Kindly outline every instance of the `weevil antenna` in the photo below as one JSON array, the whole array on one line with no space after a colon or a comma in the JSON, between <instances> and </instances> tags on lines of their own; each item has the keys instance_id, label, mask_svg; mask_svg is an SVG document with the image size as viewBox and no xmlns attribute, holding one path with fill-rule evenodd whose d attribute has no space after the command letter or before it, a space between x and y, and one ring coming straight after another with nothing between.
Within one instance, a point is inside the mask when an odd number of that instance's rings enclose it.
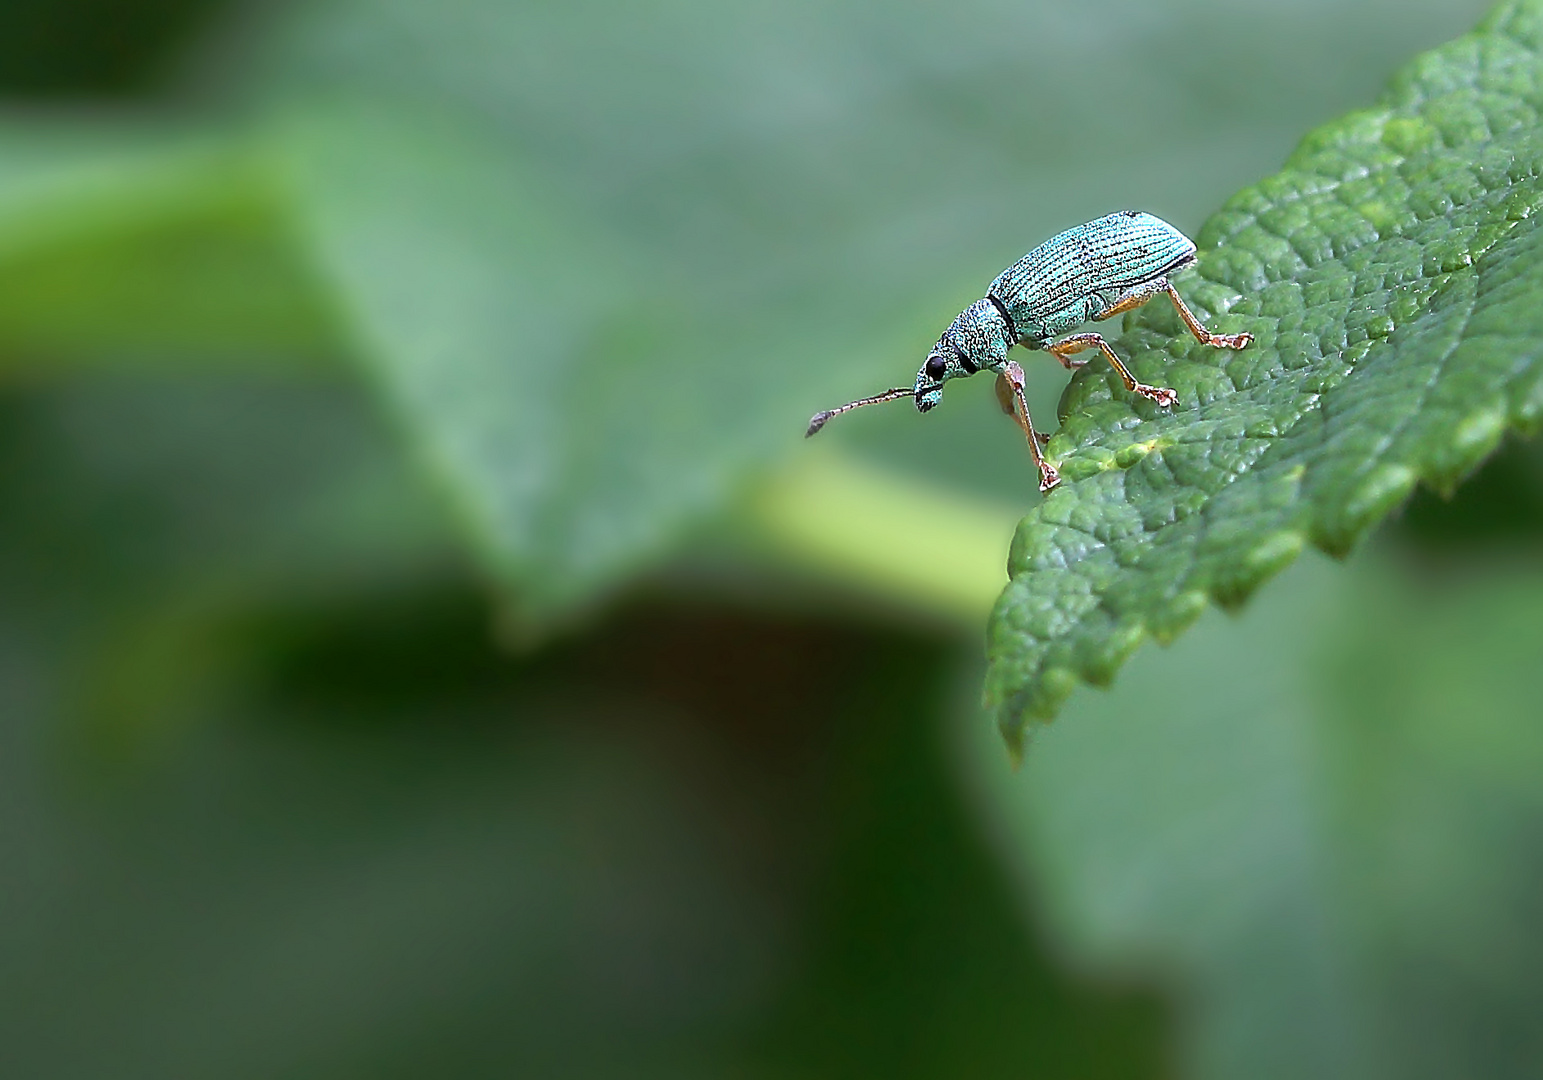
<instances>
[{"instance_id":1,"label":"weevil antenna","mask_svg":"<svg viewBox=\"0 0 1543 1080\"><path fill-rule=\"evenodd\" d=\"M897 387L875 396L859 399L832 409L816 413L811 419L806 434L806 438L815 434L832 418L841 414L863 406L886 402L902 397L911 396L914 392L913 387Z\"/></svg>"}]
</instances>

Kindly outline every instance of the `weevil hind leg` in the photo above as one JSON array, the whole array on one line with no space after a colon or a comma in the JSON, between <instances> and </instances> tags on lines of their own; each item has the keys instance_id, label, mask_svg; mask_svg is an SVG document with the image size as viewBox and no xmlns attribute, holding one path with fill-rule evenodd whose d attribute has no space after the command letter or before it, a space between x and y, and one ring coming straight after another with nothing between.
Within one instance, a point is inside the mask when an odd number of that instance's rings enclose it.
<instances>
[{"instance_id":1,"label":"weevil hind leg","mask_svg":"<svg viewBox=\"0 0 1543 1080\"><path fill-rule=\"evenodd\" d=\"M1094 321L1102 321L1127 312L1143 305L1161 292L1170 288L1167 278L1159 278L1153 281L1136 286L1119 295L1109 307L1092 317Z\"/></svg>"},{"instance_id":2,"label":"weevil hind leg","mask_svg":"<svg viewBox=\"0 0 1543 1080\"><path fill-rule=\"evenodd\" d=\"M1047 344L1044 348L1056 355L1076 353L1091 348L1099 349L1121 378L1127 390L1144 396L1164 407L1170 407L1177 403L1177 395L1174 389L1150 386L1137 381L1101 335L1094 333L1084 333L1070 336L1057 342Z\"/></svg>"},{"instance_id":3,"label":"weevil hind leg","mask_svg":"<svg viewBox=\"0 0 1543 1080\"><path fill-rule=\"evenodd\" d=\"M1008 361L996 382L996 389L999 401L1024 431L1034 461L1040 473L1039 491L1044 494L1059 485L1060 478L1056 469L1044 458L1041 448L1042 441L1048 441L1048 437L1037 432L1032 423L1023 390L1025 379L1021 366L1015 361Z\"/></svg>"},{"instance_id":4,"label":"weevil hind leg","mask_svg":"<svg viewBox=\"0 0 1543 1080\"><path fill-rule=\"evenodd\" d=\"M1213 347L1240 350L1252 343L1253 335L1246 333L1230 335L1214 333L1208 330L1190 310L1174 287L1165 280L1162 286L1188 329L1201 344Z\"/></svg>"},{"instance_id":5,"label":"weevil hind leg","mask_svg":"<svg viewBox=\"0 0 1543 1080\"><path fill-rule=\"evenodd\" d=\"M1093 317L1095 321L1102 321L1137 308L1161 293L1166 293L1189 331L1203 345L1237 350L1245 348L1254 341L1252 335L1247 333L1232 335L1214 333L1208 330L1192 312L1168 279L1164 277L1133 288L1120 296L1106 309Z\"/></svg>"}]
</instances>

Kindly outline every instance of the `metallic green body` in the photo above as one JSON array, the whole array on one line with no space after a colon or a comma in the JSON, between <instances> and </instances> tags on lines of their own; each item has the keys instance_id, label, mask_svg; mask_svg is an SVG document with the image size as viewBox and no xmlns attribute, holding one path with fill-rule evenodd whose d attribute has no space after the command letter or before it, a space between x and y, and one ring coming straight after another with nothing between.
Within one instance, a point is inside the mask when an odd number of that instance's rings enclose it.
<instances>
[{"instance_id":1,"label":"metallic green body","mask_svg":"<svg viewBox=\"0 0 1543 1080\"><path fill-rule=\"evenodd\" d=\"M1015 344L1043 350L1053 338L1121 307L1149 298L1166 286L1168 275L1194 262L1196 247L1189 238L1161 219L1140 211L1121 211L1062 232L1029 252L992 282L986 297L965 309L942 335L917 376L914 393L917 408L925 413L941 401L943 383L954 377L971 375L982 369L1002 373L1009 349Z\"/></svg>"},{"instance_id":2,"label":"metallic green body","mask_svg":"<svg viewBox=\"0 0 1543 1080\"><path fill-rule=\"evenodd\" d=\"M1028 253L993 282L988 292L1006 305L1020 336L1019 343L1031 348L1089 321L1134 295L1151 296L1154 283L1194 261L1196 246L1179 230L1150 214L1125 210L1063 232Z\"/></svg>"}]
</instances>

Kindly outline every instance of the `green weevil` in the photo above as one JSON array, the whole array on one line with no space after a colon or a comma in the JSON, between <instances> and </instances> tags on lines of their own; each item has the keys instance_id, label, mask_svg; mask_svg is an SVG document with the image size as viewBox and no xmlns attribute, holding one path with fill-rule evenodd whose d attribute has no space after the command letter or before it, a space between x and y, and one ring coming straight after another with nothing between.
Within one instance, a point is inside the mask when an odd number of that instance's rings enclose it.
<instances>
[{"instance_id":1,"label":"green weevil","mask_svg":"<svg viewBox=\"0 0 1543 1080\"><path fill-rule=\"evenodd\" d=\"M1212 334L1188 308L1167 278L1195 262L1196 245L1176 228L1148 213L1126 210L1068 229L1028 253L994 280L985 296L960 313L932 348L912 387L900 387L813 415L806 436L812 436L832 417L862 406L913 396L918 410L925 413L939 403L946 380L987 370L997 373L996 393L1003 410L1021 426L1040 474L1040 492L1048 492L1060 482L1058 472L1043 456L1038 435L1030 418L1024 394L1024 371L1007 353L1014 344L1051 353L1069 370L1086 364L1072 355L1096 347L1115 369L1127 389L1168 408L1177 402L1175 390L1139 384L1101 335L1088 332L1051 340L1086 322L1103 320L1132 309L1165 292L1190 332L1205 346L1241 350L1253 342L1252 334Z\"/></svg>"}]
</instances>

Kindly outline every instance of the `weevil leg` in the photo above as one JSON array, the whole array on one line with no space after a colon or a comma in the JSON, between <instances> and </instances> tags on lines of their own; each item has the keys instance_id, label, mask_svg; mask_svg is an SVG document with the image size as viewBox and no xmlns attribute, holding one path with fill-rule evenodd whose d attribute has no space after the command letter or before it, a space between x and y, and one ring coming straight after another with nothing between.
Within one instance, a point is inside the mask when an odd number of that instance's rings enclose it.
<instances>
[{"instance_id":1,"label":"weevil leg","mask_svg":"<svg viewBox=\"0 0 1543 1080\"><path fill-rule=\"evenodd\" d=\"M1015 417L1016 411L1014 392L1012 386L1005 373L998 373L995 382L995 393L1000 406L1003 412L1010 417Z\"/></svg>"},{"instance_id":2,"label":"weevil leg","mask_svg":"<svg viewBox=\"0 0 1543 1080\"><path fill-rule=\"evenodd\" d=\"M1006 415L1016 420L1016 400L1013 386L1005 374L998 374L995 383L995 391L999 404ZM1049 443L1050 434L1042 432L1037 432L1037 436L1042 444Z\"/></svg>"},{"instance_id":3,"label":"weevil leg","mask_svg":"<svg viewBox=\"0 0 1543 1080\"><path fill-rule=\"evenodd\" d=\"M1177 403L1177 395L1173 389L1149 386L1138 382L1102 337L1095 333L1084 333L1070 336L1062 340L1044 345L1045 349L1055 355L1072 354L1091 348L1098 348L1120 376L1127 390L1149 398L1165 408Z\"/></svg>"},{"instance_id":4,"label":"weevil leg","mask_svg":"<svg viewBox=\"0 0 1543 1080\"><path fill-rule=\"evenodd\" d=\"M1021 366L1015 361L1008 361L1002 374L998 375L997 390L999 400L1005 399L1007 410L1019 424L1026 436L1033 459L1040 473L1039 491L1047 493L1059 484L1060 478L1056 469L1044 458L1040 444L1043 437L1034 429L1023 390L1025 379ZM1012 407L1015 402L1018 408Z\"/></svg>"},{"instance_id":5,"label":"weevil leg","mask_svg":"<svg viewBox=\"0 0 1543 1080\"><path fill-rule=\"evenodd\" d=\"M1213 347L1241 350L1253 342L1253 336L1248 333L1229 335L1211 333L1194 315L1171 284L1165 283L1163 287L1186 326L1201 344Z\"/></svg>"},{"instance_id":6,"label":"weevil leg","mask_svg":"<svg viewBox=\"0 0 1543 1080\"><path fill-rule=\"evenodd\" d=\"M1123 295L1118 297L1113 305L1093 317L1094 321L1103 321L1141 306L1169 286L1166 278L1162 278L1133 288Z\"/></svg>"}]
</instances>

